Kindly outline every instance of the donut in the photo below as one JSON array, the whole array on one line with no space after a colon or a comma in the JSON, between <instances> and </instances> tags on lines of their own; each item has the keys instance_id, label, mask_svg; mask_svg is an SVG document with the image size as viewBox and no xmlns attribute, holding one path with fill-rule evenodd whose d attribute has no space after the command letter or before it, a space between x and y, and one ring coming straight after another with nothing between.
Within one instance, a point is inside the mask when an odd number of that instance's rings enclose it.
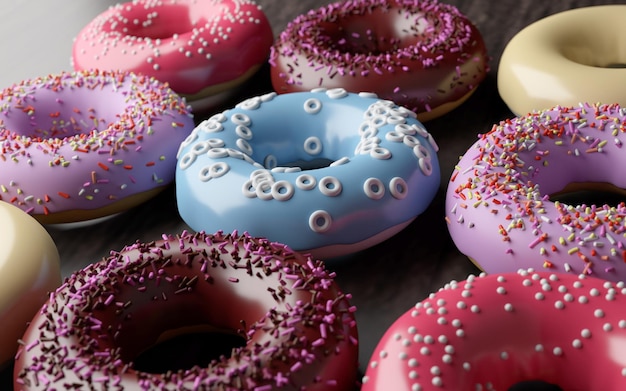
<instances>
[{"instance_id":1,"label":"donut","mask_svg":"<svg viewBox=\"0 0 626 391\"><path fill-rule=\"evenodd\" d=\"M185 102L163 83L149 77L118 72L96 71L61 72L62 73L26 80L0 91L0 200L16 205L44 224L68 223L95 219L124 211L148 199L167 186L174 178L177 147L189 134L195 125Z\"/></svg>"},{"instance_id":2,"label":"donut","mask_svg":"<svg viewBox=\"0 0 626 391\"><path fill-rule=\"evenodd\" d=\"M162 239L145 243L137 242L72 275L54 292L35 317L21 340L14 371L14 390L73 389L158 390L267 390L280 388L295 390L353 390L356 383L358 345L354 309L349 303L350 295L341 292L334 280L334 273L326 270L322 262L294 252L286 246L235 232L210 234L184 232L179 235L165 235ZM162 373L152 373L134 369L134 357L170 332L194 328L205 327L237 335L246 341L243 347L234 347L231 353L212 360L206 365Z\"/></svg>"},{"instance_id":3,"label":"donut","mask_svg":"<svg viewBox=\"0 0 626 391\"><path fill-rule=\"evenodd\" d=\"M272 93L247 99L230 109L217 114L202 122L180 146L176 171L176 196L180 216L194 231L239 230L286 244L297 251L305 252L322 259L333 258L361 250L387 239L405 227L427 208L438 190L440 179L436 142L411 111L386 100L379 99L370 93L362 94L349 93L342 89L320 89L310 92L297 92L279 95Z\"/></svg>"},{"instance_id":4,"label":"donut","mask_svg":"<svg viewBox=\"0 0 626 391\"><path fill-rule=\"evenodd\" d=\"M0 367L3 367L12 360L17 350L16 342L25 331L28 322L46 300L48 292L57 288L61 283L61 277L59 255L55 244L49 234L38 222L18 208L8 203L0 201L0 235L2 239L0 249Z\"/></svg>"},{"instance_id":5,"label":"donut","mask_svg":"<svg viewBox=\"0 0 626 391\"><path fill-rule=\"evenodd\" d=\"M626 304L626 286L622 283L610 282L592 277L532 270L475 277L459 282L452 281L399 317L384 334L373 353L364 375L362 391L387 390L507 390L518 383L532 384L539 381L558 386L563 390L598 390L617 391L626 388L626 364L621 342L626 336L626 314L623 309Z\"/></svg>"},{"instance_id":6,"label":"donut","mask_svg":"<svg viewBox=\"0 0 626 391\"><path fill-rule=\"evenodd\" d=\"M482 36L474 25L453 6L430 0L346 0L327 5L297 17L281 32L271 49L270 57L272 86L279 93L306 91L319 87L332 88L343 88L351 92L370 91L385 99L393 101L416 112L422 122L441 116L458 106L470 96L485 77L488 70L488 58Z\"/></svg>"},{"instance_id":7,"label":"donut","mask_svg":"<svg viewBox=\"0 0 626 391\"><path fill-rule=\"evenodd\" d=\"M626 70L622 69L626 63L626 55L619 49L623 46L619 43L626 32L622 22L626 16L626 5L602 5L575 9L562 12L541 19L524 28L510 40L503 51L498 69L497 86L501 97L515 115L523 115L536 110L544 110L557 105L568 106L575 106L581 101L626 104L626 95L620 86L626 84Z\"/></svg>"},{"instance_id":8,"label":"donut","mask_svg":"<svg viewBox=\"0 0 626 391\"><path fill-rule=\"evenodd\" d=\"M622 201L617 205L598 205L583 203L572 205L554 199L557 195L583 189L593 189L604 185L616 190L626 188L626 179L616 168L626 157L621 145L626 141L624 134L626 119L626 110L617 104L582 104L572 107L557 107L502 121L486 133L481 135L460 160L451 177L446 194L446 220L451 237L459 250L473 260L486 273L498 273L530 268L577 274L589 274L612 281L626 280L626 249L624 243L626 205Z\"/></svg>"},{"instance_id":9,"label":"donut","mask_svg":"<svg viewBox=\"0 0 626 391\"><path fill-rule=\"evenodd\" d=\"M207 110L224 102L247 80L251 78L267 60L273 40L273 32L265 14L257 4L249 0L151 0L139 2L135 1L113 5L89 22L78 34L74 42L72 52L72 63L75 70L93 69L122 70L151 76L168 83L171 88L186 99L195 110Z\"/></svg>"}]
</instances>

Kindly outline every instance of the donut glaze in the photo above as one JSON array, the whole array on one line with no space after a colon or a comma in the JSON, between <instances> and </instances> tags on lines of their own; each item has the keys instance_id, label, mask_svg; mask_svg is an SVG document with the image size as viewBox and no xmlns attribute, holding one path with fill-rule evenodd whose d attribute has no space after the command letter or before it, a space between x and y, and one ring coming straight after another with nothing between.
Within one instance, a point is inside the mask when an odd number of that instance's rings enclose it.
<instances>
[{"instance_id":1,"label":"donut glaze","mask_svg":"<svg viewBox=\"0 0 626 391\"><path fill-rule=\"evenodd\" d=\"M174 178L176 149L194 127L193 119L183 100L164 84L152 78L116 72L82 71L70 73L62 73L23 81L0 92L0 199L16 205L43 223L64 223L95 219L125 210L151 197L171 182Z\"/></svg>"},{"instance_id":2,"label":"donut glaze","mask_svg":"<svg viewBox=\"0 0 626 391\"><path fill-rule=\"evenodd\" d=\"M459 250L476 262L478 266L488 273L498 273L530 268L579 274L589 274L612 281L626 280L625 216L626 208L623 202L616 205L570 205L549 199L551 195L584 185L610 184L617 188L626 188L626 177L614 167L620 167L626 156L622 148L625 138L626 111L618 105L582 104L576 107L558 107L503 121L478 138L460 160L451 177L446 196L446 217L450 234Z\"/></svg>"},{"instance_id":3,"label":"donut glaze","mask_svg":"<svg viewBox=\"0 0 626 391\"><path fill-rule=\"evenodd\" d=\"M626 336L626 286L622 283L614 283L591 277L545 272L524 271L469 278L461 282L452 281L405 313L387 330L373 353L364 377L362 391L405 390L409 391L454 390L505 390L519 382L539 380L558 385L564 390L598 390L617 391L626 388L626 351L622 346Z\"/></svg>"},{"instance_id":4,"label":"donut glaze","mask_svg":"<svg viewBox=\"0 0 626 391\"><path fill-rule=\"evenodd\" d=\"M189 226L198 231L239 230L286 244L298 251L312 252L315 257L330 258L360 250L384 240L402 229L427 207L438 190L440 178L436 143L411 111L368 94L353 94L341 89L321 90L278 95L274 93L249 99L201 123L181 145L176 173L177 202L180 215ZM307 169L307 165L318 160L331 161L329 165Z\"/></svg>"},{"instance_id":5,"label":"donut glaze","mask_svg":"<svg viewBox=\"0 0 626 391\"><path fill-rule=\"evenodd\" d=\"M488 58L482 37L474 25L453 6L432 1L413 0L407 1L385 0L347 0L327 5L299 16L289 23L273 45L270 57L272 84L278 93L306 91L319 87L332 88L340 87L352 92L369 91L416 112L422 122L444 114L461 104L475 89L484 78L488 69Z\"/></svg>"},{"instance_id":6,"label":"donut glaze","mask_svg":"<svg viewBox=\"0 0 626 391\"><path fill-rule=\"evenodd\" d=\"M146 243L136 243L72 275L50 298L29 326L17 355L14 382L15 390L65 389L66 384L81 389L95 388L122 390L274 390L353 390L356 382L357 358L357 332L349 295L340 292L334 280L334 274L326 270L321 262L295 253L285 246L243 234L193 234L184 232L179 236L165 236L162 240ZM245 347L233 348L231 356L213 360L207 367L194 366L188 369L163 373L147 373L133 369L133 359L144 349L155 342L167 331L203 325L236 333L247 341Z\"/></svg>"},{"instance_id":7,"label":"donut glaze","mask_svg":"<svg viewBox=\"0 0 626 391\"><path fill-rule=\"evenodd\" d=\"M623 50L623 38L626 34L626 27L623 22L626 17L626 5L603 5L570 10L549 16L526 27L513 37L504 49L498 69L498 90L503 100L516 115L523 115L536 110L544 110L557 105L568 106L576 105L581 101L626 104L626 94L621 86L626 85L626 69L622 69L626 63L626 54Z\"/></svg>"},{"instance_id":8,"label":"donut glaze","mask_svg":"<svg viewBox=\"0 0 626 391\"><path fill-rule=\"evenodd\" d=\"M74 40L72 60L74 68L78 70L92 69L121 70L152 76L169 84L172 89L186 98L188 102L196 108L204 109L226 98L228 90L232 90L253 75L267 60L273 36L270 24L260 7L250 0L149 0L139 2L133 1L112 6L84 27Z\"/></svg>"},{"instance_id":9,"label":"donut glaze","mask_svg":"<svg viewBox=\"0 0 626 391\"><path fill-rule=\"evenodd\" d=\"M38 222L15 206L0 201L0 251L0 366L3 366L13 358L17 350L16 341L21 337L25 330L28 322L46 300L48 292L57 288L61 283L61 274L57 249L52 239L44 228Z\"/></svg>"}]
</instances>

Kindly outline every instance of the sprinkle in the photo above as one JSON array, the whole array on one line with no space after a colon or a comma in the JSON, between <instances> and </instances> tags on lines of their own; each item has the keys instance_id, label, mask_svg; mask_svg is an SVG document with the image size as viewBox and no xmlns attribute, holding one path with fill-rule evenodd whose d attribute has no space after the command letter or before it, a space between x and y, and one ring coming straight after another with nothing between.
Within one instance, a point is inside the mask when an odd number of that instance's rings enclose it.
<instances>
[{"instance_id":1,"label":"sprinkle","mask_svg":"<svg viewBox=\"0 0 626 391\"><path fill-rule=\"evenodd\" d=\"M146 243L137 242L72 274L61 287L50 293L48 301L31 323L39 329L20 342L20 356L24 364L16 369L16 381L20 384L39 381L44 376L48 382L46 388L65 389L67 381L71 376L73 388L90 388L96 381L110 389L135 363L121 356L120 345L101 342L128 331L125 321L142 314L144 304L137 305L127 297L145 297L146 292L155 292L152 301L155 310L171 299L170 291L180 296L176 300L184 300L185 295L203 296L205 300L224 300L209 293L218 278L234 282L259 275L276 293L273 303L268 303L266 312L250 324L241 323L241 330L247 340L259 338L265 342L262 349L251 345L232 351L237 359L222 356L205 365L157 376L141 377L139 387L145 389L162 389L165 383L178 383L174 388L194 389L194 385L208 385L220 389L241 389L243 382L254 385L255 390L274 389L276 385L302 387L290 372L318 373L319 365L335 365L329 361L337 357L328 351L345 351L355 358L357 347L354 307L349 304L351 295L340 293L334 281L334 273L326 270L323 262L293 252L286 246L235 232L228 234L220 232L210 235L185 231L179 235L162 235L160 240ZM299 288L286 290L286 275L306 282ZM331 377L322 381L332 388L344 383ZM153 343L140 333L134 337L139 345ZM111 317L100 317L103 310L112 311ZM257 362L264 362L263 370L255 370ZM213 279L203 279L207 272L215 274ZM170 327L157 322L154 327ZM143 294L133 296L134 289ZM285 373L285 365L285 361L290 363Z\"/></svg>"}]
</instances>

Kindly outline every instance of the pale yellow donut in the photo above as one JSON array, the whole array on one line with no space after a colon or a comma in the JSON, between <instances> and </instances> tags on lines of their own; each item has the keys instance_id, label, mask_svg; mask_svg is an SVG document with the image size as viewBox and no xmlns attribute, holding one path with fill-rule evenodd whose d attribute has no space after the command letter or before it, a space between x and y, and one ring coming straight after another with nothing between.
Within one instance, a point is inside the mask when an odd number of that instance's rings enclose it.
<instances>
[{"instance_id":1,"label":"pale yellow donut","mask_svg":"<svg viewBox=\"0 0 626 391\"><path fill-rule=\"evenodd\" d=\"M0 202L0 362L0 367L9 362L17 352L18 340L24 334L27 324L33 317L47 299L47 293L57 288L61 283L60 261L56 246L46 230L32 217L17 207L5 202Z\"/></svg>"},{"instance_id":2,"label":"pale yellow donut","mask_svg":"<svg viewBox=\"0 0 626 391\"><path fill-rule=\"evenodd\" d=\"M503 100L516 115L521 116L535 110L543 110L557 105L572 106L582 102L626 105L626 33L626 5L604 5L575 9L555 14L540 20L526 27L511 39L502 54L498 72L498 89Z\"/></svg>"}]
</instances>

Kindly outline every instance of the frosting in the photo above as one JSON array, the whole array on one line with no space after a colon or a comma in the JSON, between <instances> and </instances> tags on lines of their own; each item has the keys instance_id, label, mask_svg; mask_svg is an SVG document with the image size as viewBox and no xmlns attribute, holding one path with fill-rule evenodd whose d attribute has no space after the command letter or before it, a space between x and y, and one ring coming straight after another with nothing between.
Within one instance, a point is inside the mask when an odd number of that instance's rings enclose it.
<instances>
[{"instance_id":1,"label":"frosting","mask_svg":"<svg viewBox=\"0 0 626 391\"><path fill-rule=\"evenodd\" d=\"M486 49L480 33L472 23L453 6L435 1L412 0L400 2L385 0L348 0L327 5L297 17L280 34L272 48L270 58L272 83L277 93L307 91L317 87L336 88L340 87L352 92L369 91L418 113L418 118L423 121L442 115L462 103L484 78L488 68Z\"/></svg>"},{"instance_id":2,"label":"frosting","mask_svg":"<svg viewBox=\"0 0 626 391\"><path fill-rule=\"evenodd\" d=\"M626 16L626 5L603 5L570 10L549 16L526 27L513 37L503 51L498 69L498 90L503 100L516 115L523 115L535 110L543 110L557 105L568 106L575 105L581 101L626 104L626 95L621 87L626 81L626 70L622 69L626 63L626 57L622 50L622 38L626 33L622 22Z\"/></svg>"},{"instance_id":3,"label":"frosting","mask_svg":"<svg viewBox=\"0 0 626 391\"><path fill-rule=\"evenodd\" d=\"M139 2L127 2L112 6L84 27L75 39L73 47L73 65L75 69L120 69L151 76L168 83L173 90L186 96L189 102L193 102L205 95L212 95L230 88L248 78L266 61L273 39L273 35L269 22L259 6L250 0L150 0Z\"/></svg>"},{"instance_id":4,"label":"frosting","mask_svg":"<svg viewBox=\"0 0 626 391\"><path fill-rule=\"evenodd\" d=\"M298 251L314 251L315 256L325 258L345 254L380 242L404 227L427 207L438 190L440 178L436 143L412 112L389 101L379 99L370 94L353 94L341 89L322 90L278 95L272 93L243 101L234 108L215 115L199 125L181 145L176 173L177 202L180 215L189 226L198 231L238 230L287 244Z\"/></svg>"},{"instance_id":5,"label":"frosting","mask_svg":"<svg viewBox=\"0 0 626 391\"><path fill-rule=\"evenodd\" d=\"M61 283L61 277L59 255L52 239L47 232L38 222L16 207L4 202L0 202L0 236L1 240L0 251L0 364L4 365L12 360L17 350L16 341L21 337L25 330L28 322L46 300L48 292L57 288Z\"/></svg>"},{"instance_id":6,"label":"frosting","mask_svg":"<svg viewBox=\"0 0 626 391\"><path fill-rule=\"evenodd\" d=\"M626 119L624 109L617 105L581 104L575 107L565 108L558 107L503 121L478 138L460 160L451 177L446 196L446 217L450 234L459 250L473 260L487 273L507 272L523 268L547 269L551 271L588 274L614 281L626 278L626 251L624 247L626 228L623 220L626 213L626 205L572 205L550 200L550 196L566 189L570 184L607 183L619 188L626 188L626 180L615 167L619 167L624 156L622 149Z\"/></svg>"},{"instance_id":7,"label":"frosting","mask_svg":"<svg viewBox=\"0 0 626 391\"><path fill-rule=\"evenodd\" d=\"M0 92L0 144L2 148L0 159L0 197L39 218L58 212L77 209L89 210L99 208L131 195L168 184L173 178L174 166L168 162L174 157L176 148L168 144L175 140L183 140L193 127L193 121L182 100L164 85L154 79L129 74L88 71L53 75L21 82Z\"/></svg>"},{"instance_id":8,"label":"frosting","mask_svg":"<svg viewBox=\"0 0 626 391\"><path fill-rule=\"evenodd\" d=\"M286 246L246 235L217 233L212 235L184 233L176 236L168 235L157 241L130 245L72 275L55 291L33 320L22 340L15 364L15 390L60 389L71 383L75 388L93 388L133 390L162 389L270 390L275 388L317 390L354 390L358 357L354 308L349 303L350 295L341 293L334 280L334 274L325 269L322 262L295 253ZM170 330L203 325L230 331L245 339L245 346L233 348L230 357L222 356L203 367L198 366L164 373L146 373L133 368L133 359Z\"/></svg>"},{"instance_id":9,"label":"frosting","mask_svg":"<svg viewBox=\"0 0 626 391\"><path fill-rule=\"evenodd\" d=\"M174 179L176 149L195 126L184 101L165 85L152 78L115 72L82 71L71 73L62 73L23 81L0 92L0 200L10 202L45 223L77 221L100 217L112 212L103 208L114 205L148 191L165 187ZM138 199L123 208L138 203Z\"/></svg>"},{"instance_id":10,"label":"frosting","mask_svg":"<svg viewBox=\"0 0 626 391\"><path fill-rule=\"evenodd\" d=\"M470 277L465 281L452 281L399 317L385 333L372 355L364 377L362 391L385 390L505 390L521 381L540 380L560 386L564 390L584 389L621 390L626 386L626 357L620 343L626 336L626 315L623 310L626 300L624 283L613 283L590 277L544 272L522 271L518 273L496 274L484 277Z\"/></svg>"}]
</instances>

